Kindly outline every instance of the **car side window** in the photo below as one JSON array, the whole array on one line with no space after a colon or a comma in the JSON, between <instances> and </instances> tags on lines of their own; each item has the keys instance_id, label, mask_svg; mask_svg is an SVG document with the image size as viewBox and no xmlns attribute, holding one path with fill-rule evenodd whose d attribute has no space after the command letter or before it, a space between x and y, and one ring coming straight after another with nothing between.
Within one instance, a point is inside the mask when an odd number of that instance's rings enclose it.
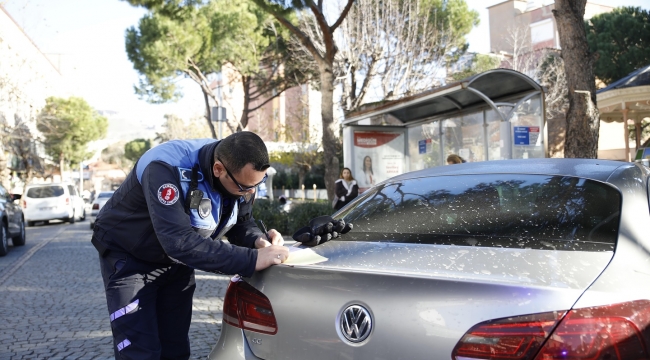
<instances>
[{"instance_id":1,"label":"car side window","mask_svg":"<svg viewBox=\"0 0 650 360\"><path fill-rule=\"evenodd\" d=\"M75 190L74 186L70 185L68 185L68 189L71 196L75 196L77 195Z\"/></svg>"}]
</instances>

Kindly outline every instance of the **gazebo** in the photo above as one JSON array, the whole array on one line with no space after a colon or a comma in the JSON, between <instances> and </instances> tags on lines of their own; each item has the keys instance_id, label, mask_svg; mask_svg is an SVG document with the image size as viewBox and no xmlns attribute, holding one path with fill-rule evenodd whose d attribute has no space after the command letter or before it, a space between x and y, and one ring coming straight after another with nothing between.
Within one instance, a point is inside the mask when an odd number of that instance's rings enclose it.
<instances>
[{"instance_id":1,"label":"gazebo","mask_svg":"<svg viewBox=\"0 0 650 360\"><path fill-rule=\"evenodd\" d=\"M650 64L633 72L623 78L612 83L608 86L597 91L597 102L600 113L601 122L610 123L619 123L623 125L623 129L625 148L625 160L630 162L631 156L629 138L628 124L634 124L636 133L636 150L641 146L641 125L643 120L650 120ZM601 130L601 137L603 133Z\"/></svg>"}]
</instances>

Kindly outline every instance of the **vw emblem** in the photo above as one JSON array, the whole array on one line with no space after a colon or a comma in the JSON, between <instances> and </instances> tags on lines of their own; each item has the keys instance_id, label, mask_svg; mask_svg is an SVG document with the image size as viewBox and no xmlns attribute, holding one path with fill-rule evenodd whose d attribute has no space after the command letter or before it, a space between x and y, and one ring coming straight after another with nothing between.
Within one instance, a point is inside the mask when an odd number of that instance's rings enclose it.
<instances>
[{"instance_id":1,"label":"vw emblem","mask_svg":"<svg viewBox=\"0 0 650 360\"><path fill-rule=\"evenodd\" d=\"M372 328L372 319L368 310L359 305L351 305L344 310L340 318L340 330L345 339L353 343L359 343L367 339L371 332Z\"/></svg>"}]
</instances>

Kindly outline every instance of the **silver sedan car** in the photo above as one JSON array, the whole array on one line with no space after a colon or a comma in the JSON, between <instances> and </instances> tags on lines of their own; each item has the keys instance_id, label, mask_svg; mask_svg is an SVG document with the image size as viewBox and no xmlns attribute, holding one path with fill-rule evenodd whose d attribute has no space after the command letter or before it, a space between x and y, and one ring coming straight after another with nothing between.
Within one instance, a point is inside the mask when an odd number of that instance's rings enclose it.
<instances>
[{"instance_id":1,"label":"silver sedan car","mask_svg":"<svg viewBox=\"0 0 650 360\"><path fill-rule=\"evenodd\" d=\"M353 230L339 238L303 251L312 252L313 263L274 266L249 278L234 277L224 300L222 334L209 359L419 359L448 360L493 359L610 359L650 359L650 210L648 198L648 168L634 163L579 159L534 159L483 162L446 166L400 175L371 188L335 215L354 224Z\"/></svg>"}]
</instances>

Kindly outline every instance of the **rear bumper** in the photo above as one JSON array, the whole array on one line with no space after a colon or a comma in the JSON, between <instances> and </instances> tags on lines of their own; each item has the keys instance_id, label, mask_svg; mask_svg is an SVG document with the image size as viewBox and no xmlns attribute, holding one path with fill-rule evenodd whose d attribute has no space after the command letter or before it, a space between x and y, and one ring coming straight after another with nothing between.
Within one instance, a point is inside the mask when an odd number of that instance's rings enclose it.
<instances>
[{"instance_id":1,"label":"rear bumper","mask_svg":"<svg viewBox=\"0 0 650 360\"><path fill-rule=\"evenodd\" d=\"M23 213L26 221L40 221L69 218L69 217L73 216L73 212L72 208L58 207L56 209L44 210L35 209L29 211L23 208Z\"/></svg>"},{"instance_id":2,"label":"rear bumper","mask_svg":"<svg viewBox=\"0 0 650 360\"><path fill-rule=\"evenodd\" d=\"M209 360L236 360L240 359L245 360L263 360L255 356L251 350L242 330L229 324L222 322L222 326L221 335L217 344L210 353L208 357Z\"/></svg>"}]
</instances>

